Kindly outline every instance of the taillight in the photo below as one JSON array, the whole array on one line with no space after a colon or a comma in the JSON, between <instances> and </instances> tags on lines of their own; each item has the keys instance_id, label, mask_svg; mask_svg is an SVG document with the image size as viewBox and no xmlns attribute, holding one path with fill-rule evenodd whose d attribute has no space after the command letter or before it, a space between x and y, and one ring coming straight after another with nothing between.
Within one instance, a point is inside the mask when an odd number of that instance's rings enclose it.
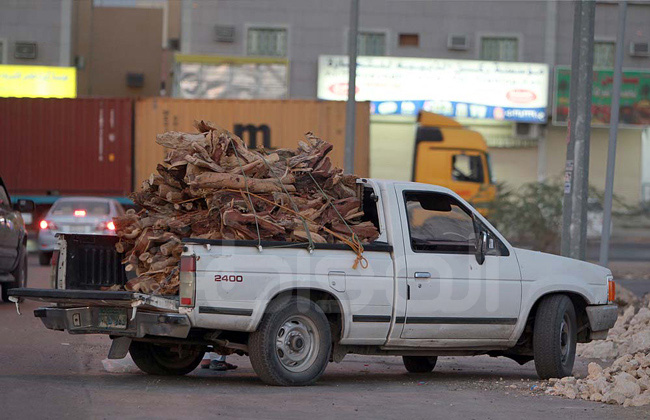
<instances>
[{"instance_id":1,"label":"taillight","mask_svg":"<svg viewBox=\"0 0 650 420\"><path fill-rule=\"evenodd\" d=\"M74 216L77 217L85 217L86 215L86 210L81 209L79 210L74 210Z\"/></svg>"},{"instance_id":2,"label":"taillight","mask_svg":"<svg viewBox=\"0 0 650 420\"><path fill-rule=\"evenodd\" d=\"M614 302L616 297L616 287L615 282L611 279L609 280L608 281L608 301L610 302Z\"/></svg>"},{"instance_id":3,"label":"taillight","mask_svg":"<svg viewBox=\"0 0 650 420\"><path fill-rule=\"evenodd\" d=\"M194 307L196 275L196 256L182 256L180 262L180 283L179 287L180 305L187 307Z\"/></svg>"},{"instance_id":4,"label":"taillight","mask_svg":"<svg viewBox=\"0 0 650 420\"><path fill-rule=\"evenodd\" d=\"M114 232L116 228L114 223L113 221L110 221L106 222L101 222L97 225L96 230L99 231L103 231L107 230L113 232Z\"/></svg>"},{"instance_id":5,"label":"taillight","mask_svg":"<svg viewBox=\"0 0 650 420\"><path fill-rule=\"evenodd\" d=\"M45 220L41 220L39 224L39 226L41 230L45 230L49 229L54 230L56 229L56 225L53 222Z\"/></svg>"}]
</instances>

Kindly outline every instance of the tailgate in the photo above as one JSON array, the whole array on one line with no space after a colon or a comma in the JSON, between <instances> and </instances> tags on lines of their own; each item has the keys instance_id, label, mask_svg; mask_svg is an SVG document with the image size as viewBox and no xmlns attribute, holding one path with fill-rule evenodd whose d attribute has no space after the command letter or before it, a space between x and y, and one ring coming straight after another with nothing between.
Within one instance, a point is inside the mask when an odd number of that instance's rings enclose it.
<instances>
[{"instance_id":1,"label":"tailgate","mask_svg":"<svg viewBox=\"0 0 650 420\"><path fill-rule=\"evenodd\" d=\"M18 288L8 290L8 296L17 298L19 301L26 300L32 300L50 303L55 303L60 307L85 306L96 306L117 307L145 309L145 310L169 312L178 312L178 297L167 297L124 291L73 290L45 289Z\"/></svg>"}]
</instances>

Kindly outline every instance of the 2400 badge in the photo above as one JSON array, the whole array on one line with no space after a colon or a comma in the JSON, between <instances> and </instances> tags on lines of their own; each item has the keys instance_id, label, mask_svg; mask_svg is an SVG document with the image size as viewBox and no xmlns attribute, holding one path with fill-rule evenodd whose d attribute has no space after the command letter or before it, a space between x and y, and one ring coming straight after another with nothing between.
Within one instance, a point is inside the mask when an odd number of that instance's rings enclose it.
<instances>
[{"instance_id":1,"label":"2400 badge","mask_svg":"<svg viewBox=\"0 0 650 420\"><path fill-rule=\"evenodd\" d=\"M214 280L217 282L243 282L243 276L239 275L217 275L219 274L215 275Z\"/></svg>"}]
</instances>

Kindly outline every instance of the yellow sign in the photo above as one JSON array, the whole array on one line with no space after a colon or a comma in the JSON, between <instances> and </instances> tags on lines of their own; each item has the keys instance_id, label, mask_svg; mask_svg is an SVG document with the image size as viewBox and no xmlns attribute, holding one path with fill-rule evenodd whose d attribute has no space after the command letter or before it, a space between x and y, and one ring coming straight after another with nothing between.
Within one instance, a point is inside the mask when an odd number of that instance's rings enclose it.
<instances>
[{"instance_id":1,"label":"yellow sign","mask_svg":"<svg viewBox=\"0 0 650 420\"><path fill-rule=\"evenodd\" d=\"M0 97L59 98L72 98L76 97L76 68L72 67L36 66L10 65L0 65Z\"/></svg>"}]
</instances>

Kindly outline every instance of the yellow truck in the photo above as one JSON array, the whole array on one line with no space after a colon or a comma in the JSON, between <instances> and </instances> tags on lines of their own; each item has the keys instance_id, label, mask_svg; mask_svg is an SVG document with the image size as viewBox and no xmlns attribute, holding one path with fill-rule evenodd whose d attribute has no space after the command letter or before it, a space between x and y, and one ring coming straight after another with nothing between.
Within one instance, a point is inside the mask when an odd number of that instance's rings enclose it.
<instances>
[{"instance_id":1,"label":"yellow truck","mask_svg":"<svg viewBox=\"0 0 650 420\"><path fill-rule=\"evenodd\" d=\"M474 206L481 214L486 215L489 203L495 198L496 188L491 177L490 161L485 140L480 133L467 129L453 119L437 114L421 111L418 116L418 123L415 146L412 177L412 181L444 186L454 191Z\"/></svg>"}]
</instances>

